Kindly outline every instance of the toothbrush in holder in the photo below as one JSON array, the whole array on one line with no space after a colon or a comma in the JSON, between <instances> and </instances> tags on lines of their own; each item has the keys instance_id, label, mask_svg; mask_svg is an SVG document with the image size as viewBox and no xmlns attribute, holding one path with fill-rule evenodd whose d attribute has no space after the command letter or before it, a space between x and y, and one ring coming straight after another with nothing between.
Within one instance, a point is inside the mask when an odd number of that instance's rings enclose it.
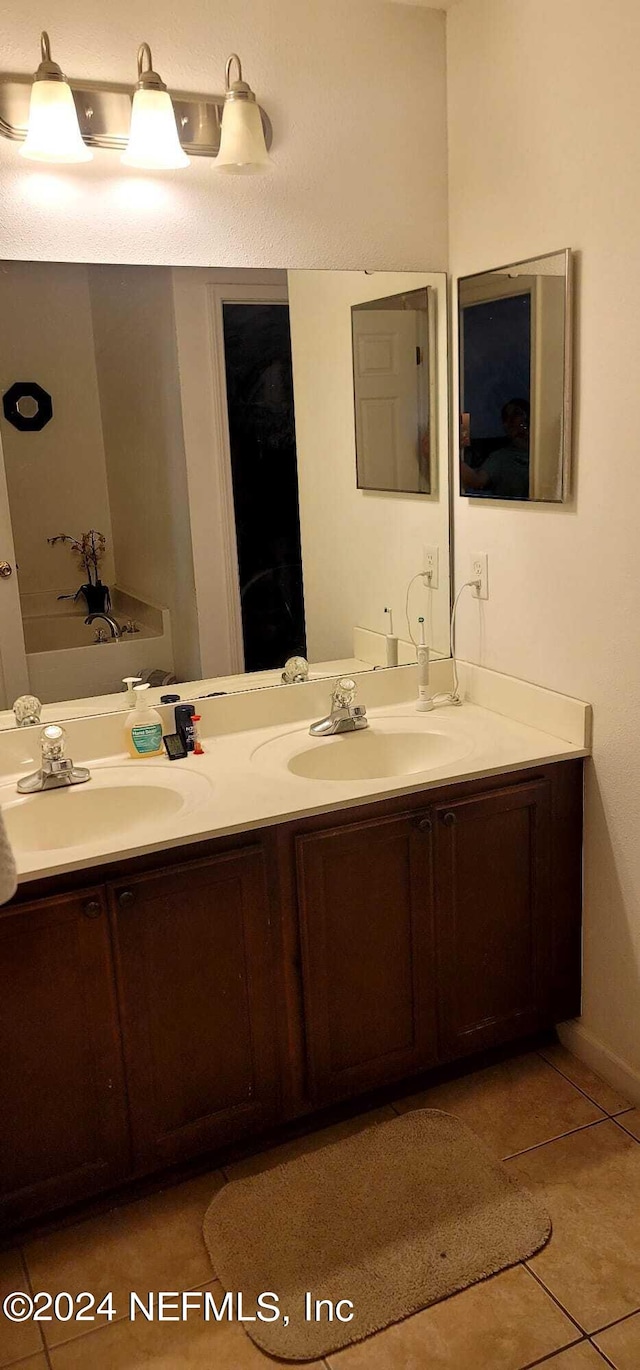
<instances>
[{"instance_id":1,"label":"toothbrush in holder","mask_svg":"<svg viewBox=\"0 0 640 1370\"><path fill-rule=\"evenodd\" d=\"M424 712L433 710L434 706L429 687L430 673L430 659L429 648L426 642L425 631L425 621L422 615L419 619L420 631L419 642L417 648L418 678L418 700L416 706L417 711Z\"/></svg>"},{"instance_id":2,"label":"toothbrush in holder","mask_svg":"<svg viewBox=\"0 0 640 1370\"><path fill-rule=\"evenodd\" d=\"M385 635L385 666L390 667L398 666L398 639L393 633L393 625L392 612L391 608L385 607L384 611L387 621L388 631Z\"/></svg>"}]
</instances>

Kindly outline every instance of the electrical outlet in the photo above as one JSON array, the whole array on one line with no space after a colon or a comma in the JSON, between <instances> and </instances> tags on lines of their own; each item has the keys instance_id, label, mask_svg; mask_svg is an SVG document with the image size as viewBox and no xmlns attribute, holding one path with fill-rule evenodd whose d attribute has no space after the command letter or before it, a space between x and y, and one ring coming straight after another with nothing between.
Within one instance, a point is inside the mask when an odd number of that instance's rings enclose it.
<instances>
[{"instance_id":1,"label":"electrical outlet","mask_svg":"<svg viewBox=\"0 0 640 1370\"><path fill-rule=\"evenodd\" d=\"M474 587L472 593L477 599L487 600L489 596L488 573L488 555L484 553L471 554L470 561L470 579L480 582L478 587Z\"/></svg>"},{"instance_id":2,"label":"electrical outlet","mask_svg":"<svg viewBox=\"0 0 640 1370\"><path fill-rule=\"evenodd\" d=\"M437 589L439 582L439 548L436 546L424 546L423 551L423 569L425 574L430 573L429 585L431 589Z\"/></svg>"}]
</instances>

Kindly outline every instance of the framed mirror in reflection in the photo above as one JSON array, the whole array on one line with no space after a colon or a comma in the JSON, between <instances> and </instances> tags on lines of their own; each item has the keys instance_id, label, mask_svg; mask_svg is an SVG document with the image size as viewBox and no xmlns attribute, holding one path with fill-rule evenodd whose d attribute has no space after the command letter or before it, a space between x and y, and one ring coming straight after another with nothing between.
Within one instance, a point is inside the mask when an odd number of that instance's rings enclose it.
<instances>
[{"instance_id":1,"label":"framed mirror in reflection","mask_svg":"<svg viewBox=\"0 0 640 1370\"><path fill-rule=\"evenodd\" d=\"M430 494L435 487L437 471L432 471L431 452L431 430L435 420L435 319L436 299L428 285L376 300L362 302L352 306L352 319L357 482L359 488L390 492Z\"/></svg>"},{"instance_id":2,"label":"framed mirror in reflection","mask_svg":"<svg viewBox=\"0 0 640 1370\"><path fill-rule=\"evenodd\" d=\"M425 618L434 655L448 655L449 582L446 278L442 273L271 271L6 261L0 267L0 393L4 396L27 378L51 398L51 416L40 428L19 428L1 413L0 556L16 572L0 581L0 651L4 689L0 726L16 726L10 706L22 694L38 696L45 719L124 709L123 679L133 676L185 699L280 683L289 658L306 659L309 679L414 660L418 615ZM353 383L352 318L395 320L397 300L405 313L419 315L421 386L413 400L415 475L426 502L397 491L358 488ZM424 547L438 548L438 584L413 583L408 623L405 608L407 585L424 566ZM376 462L383 459L390 433L377 437ZM284 679L298 681L306 676L299 663Z\"/></svg>"},{"instance_id":3,"label":"framed mirror in reflection","mask_svg":"<svg viewBox=\"0 0 640 1370\"><path fill-rule=\"evenodd\" d=\"M458 280L460 419L460 493L478 499L561 502L569 497L571 438L571 252L566 250Z\"/></svg>"}]
</instances>

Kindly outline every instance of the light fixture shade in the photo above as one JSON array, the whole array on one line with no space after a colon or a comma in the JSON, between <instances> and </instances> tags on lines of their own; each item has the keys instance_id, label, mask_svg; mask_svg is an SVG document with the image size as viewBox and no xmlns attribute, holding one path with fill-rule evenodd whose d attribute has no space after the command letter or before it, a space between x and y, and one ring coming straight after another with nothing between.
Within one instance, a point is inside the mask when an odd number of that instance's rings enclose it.
<instances>
[{"instance_id":1,"label":"light fixture shade","mask_svg":"<svg viewBox=\"0 0 640 1370\"><path fill-rule=\"evenodd\" d=\"M133 97L130 130L128 145L121 159L125 165L141 169L158 170L183 168L189 165L189 160L180 143L171 97L166 89L138 88Z\"/></svg>"},{"instance_id":2,"label":"light fixture shade","mask_svg":"<svg viewBox=\"0 0 640 1370\"><path fill-rule=\"evenodd\" d=\"M216 168L223 172L233 174L249 174L262 172L272 165L267 148L260 110L250 86L243 80L241 63L237 54L231 54L226 65L226 92L221 125L220 148L215 163ZM231 83L231 73L234 63L237 67L237 79Z\"/></svg>"},{"instance_id":3,"label":"light fixture shade","mask_svg":"<svg viewBox=\"0 0 640 1370\"><path fill-rule=\"evenodd\" d=\"M66 81L59 79L35 79L32 87L27 137L20 149L21 156L32 160L52 164L71 164L91 160L92 152L82 140L75 105L70 87Z\"/></svg>"},{"instance_id":4,"label":"light fixture shade","mask_svg":"<svg viewBox=\"0 0 640 1370\"><path fill-rule=\"evenodd\" d=\"M269 168L272 164L266 145L259 107L255 101L227 99L223 111L221 131L220 150L214 165L222 172L234 174L248 174L261 172Z\"/></svg>"}]
</instances>

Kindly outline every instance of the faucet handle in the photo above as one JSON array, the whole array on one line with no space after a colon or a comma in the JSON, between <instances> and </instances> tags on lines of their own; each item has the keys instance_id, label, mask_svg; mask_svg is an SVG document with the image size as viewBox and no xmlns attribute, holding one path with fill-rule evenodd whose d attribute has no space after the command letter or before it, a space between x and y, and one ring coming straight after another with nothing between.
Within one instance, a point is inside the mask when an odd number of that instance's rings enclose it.
<instances>
[{"instance_id":1,"label":"faucet handle","mask_svg":"<svg viewBox=\"0 0 640 1370\"><path fill-rule=\"evenodd\" d=\"M309 675L309 665L307 659L301 656L294 656L287 659L282 674L282 683L298 683L307 680Z\"/></svg>"},{"instance_id":2,"label":"faucet handle","mask_svg":"<svg viewBox=\"0 0 640 1370\"><path fill-rule=\"evenodd\" d=\"M34 695L27 694L16 699L13 705L13 710L17 726L22 727L40 723L42 705L39 699Z\"/></svg>"},{"instance_id":3,"label":"faucet handle","mask_svg":"<svg viewBox=\"0 0 640 1370\"><path fill-rule=\"evenodd\" d=\"M43 761L61 761L64 757L66 736L63 728L58 725L50 724L43 729L41 744Z\"/></svg>"},{"instance_id":4,"label":"faucet handle","mask_svg":"<svg viewBox=\"0 0 640 1370\"><path fill-rule=\"evenodd\" d=\"M355 698L357 688L356 683L353 679L346 677L342 677L336 684L332 695L334 706L348 708L352 706Z\"/></svg>"}]
</instances>

